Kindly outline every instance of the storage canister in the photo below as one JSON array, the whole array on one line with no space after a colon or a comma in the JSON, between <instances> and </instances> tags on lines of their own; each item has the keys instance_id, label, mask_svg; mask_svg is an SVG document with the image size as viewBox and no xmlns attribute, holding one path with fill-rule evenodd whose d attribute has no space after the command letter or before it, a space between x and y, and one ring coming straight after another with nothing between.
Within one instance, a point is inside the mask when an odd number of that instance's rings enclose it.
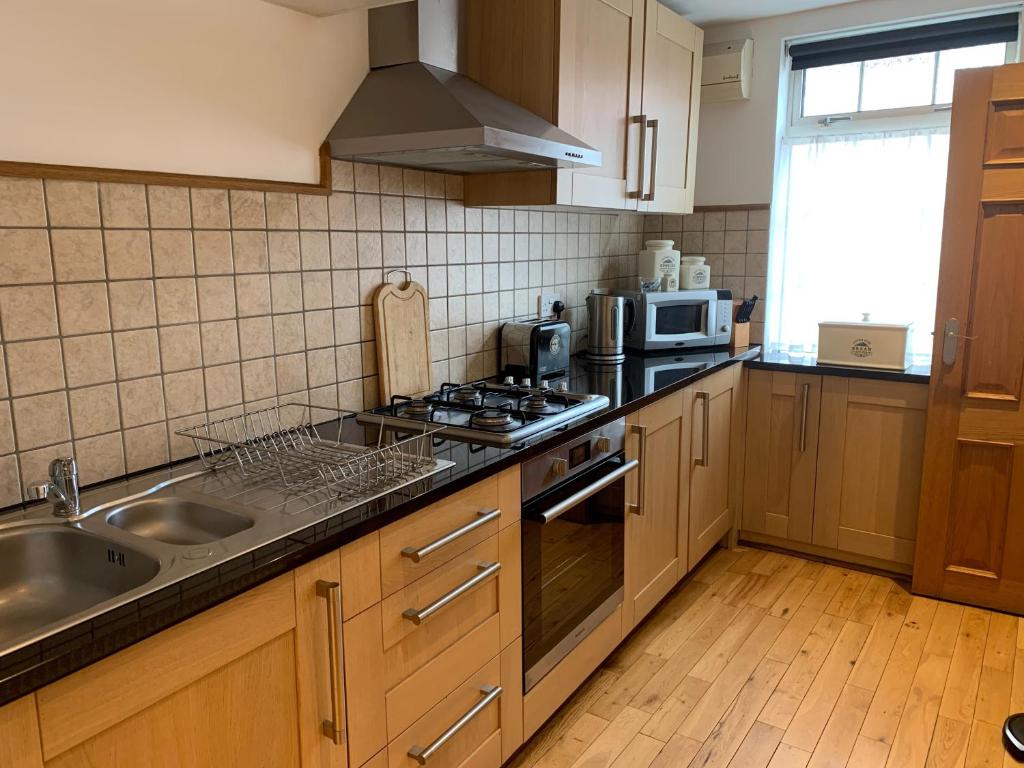
<instances>
[{"instance_id":1,"label":"storage canister","mask_svg":"<svg viewBox=\"0 0 1024 768\"><path fill-rule=\"evenodd\" d=\"M674 241L670 240L647 240L645 249L640 252L638 262L639 277L646 282L661 280L661 291L673 291L679 289L680 252L673 249Z\"/></svg>"},{"instance_id":2,"label":"storage canister","mask_svg":"<svg viewBox=\"0 0 1024 768\"><path fill-rule=\"evenodd\" d=\"M687 256L681 258L680 276L681 288L686 289L706 289L710 287L710 266L706 264L704 256Z\"/></svg>"}]
</instances>

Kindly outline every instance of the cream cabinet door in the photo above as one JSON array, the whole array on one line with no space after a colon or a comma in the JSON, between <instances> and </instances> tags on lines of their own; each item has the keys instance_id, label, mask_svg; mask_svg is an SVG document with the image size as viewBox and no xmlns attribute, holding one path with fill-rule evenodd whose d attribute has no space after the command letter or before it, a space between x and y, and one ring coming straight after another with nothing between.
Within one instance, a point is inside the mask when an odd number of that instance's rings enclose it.
<instances>
[{"instance_id":1,"label":"cream cabinet door","mask_svg":"<svg viewBox=\"0 0 1024 768\"><path fill-rule=\"evenodd\" d=\"M703 43L704 31L654 0L647 0L644 47L642 112L646 117L644 141L640 143L644 169L643 194L640 205L640 211L668 213L690 213L693 208Z\"/></svg>"},{"instance_id":2,"label":"cream cabinet door","mask_svg":"<svg viewBox=\"0 0 1024 768\"><path fill-rule=\"evenodd\" d=\"M641 124L632 120L640 110L645 0L562 0L561 7L559 53L559 89L558 126L602 152L602 166L558 171L558 202L585 206L636 210L640 171L636 152L641 131Z\"/></svg>"}]
</instances>

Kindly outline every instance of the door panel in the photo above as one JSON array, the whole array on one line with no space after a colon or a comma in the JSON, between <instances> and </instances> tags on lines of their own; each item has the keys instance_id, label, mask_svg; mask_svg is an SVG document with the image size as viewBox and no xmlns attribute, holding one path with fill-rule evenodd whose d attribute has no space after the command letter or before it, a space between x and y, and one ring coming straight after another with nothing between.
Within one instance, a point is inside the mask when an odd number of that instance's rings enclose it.
<instances>
[{"instance_id":1,"label":"door panel","mask_svg":"<svg viewBox=\"0 0 1024 768\"><path fill-rule=\"evenodd\" d=\"M1024 359L1024 341L1013 315L1024 300L1024 266L1017 264L1024 244L1024 167L1007 164L1020 156L1020 106L1024 101L1024 64L961 71L956 76L937 309L936 338L930 383L927 434L914 571L914 589L923 593L1019 613L1024 611L1024 503L1020 445L1024 440L1024 418L1020 400ZM946 337L944 327L948 319L958 319L962 335Z\"/></svg>"},{"instance_id":2,"label":"door panel","mask_svg":"<svg viewBox=\"0 0 1024 768\"><path fill-rule=\"evenodd\" d=\"M730 494L730 469L733 434L736 385L741 366L734 366L709 377L692 388L694 394L691 410L691 452L689 521L690 527L688 560L690 569L727 533L733 524Z\"/></svg>"}]
</instances>

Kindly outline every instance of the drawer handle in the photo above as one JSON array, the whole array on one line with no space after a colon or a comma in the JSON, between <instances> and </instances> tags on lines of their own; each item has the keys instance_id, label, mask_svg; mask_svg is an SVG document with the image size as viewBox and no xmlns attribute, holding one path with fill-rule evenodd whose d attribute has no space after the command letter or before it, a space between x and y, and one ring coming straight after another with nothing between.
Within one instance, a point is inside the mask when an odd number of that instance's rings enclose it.
<instances>
[{"instance_id":1,"label":"drawer handle","mask_svg":"<svg viewBox=\"0 0 1024 768\"><path fill-rule=\"evenodd\" d=\"M324 720L322 724L322 733L336 745L342 744L344 740L344 730L342 726L343 694L342 688L343 680L339 638L341 591L341 585L337 582L318 580L316 584L316 596L326 599L327 608L327 621L329 652L330 692L332 716L330 720Z\"/></svg>"},{"instance_id":2,"label":"drawer handle","mask_svg":"<svg viewBox=\"0 0 1024 768\"><path fill-rule=\"evenodd\" d=\"M403 611L403 617L417 626L432 615L463 595L497 574L501 568L500 562L489 563L480 561L477 565L478 573L439 598L429 605L421 609L410 608Z\"/></svg>"},{"instance_id":3,"label":"drawer handle","mask_svg":"<svg viewBox=\"0 0 1024 768\"><path fill-rule=\"evenodd\" d=\"M401 556L409 559L418 564L422 559L448 544L500 517L501 509L496 508L491 510L480 510L476 519L459 528L453 530L434 541L420 548L408 547L401 550Z\"/></svg>"},{"instance_id":4,"label":"drawer handle","mask_svg":"<svg viewBox=\"0 0 1024 768\"><path fill-rule=\"evenodd\" d=\"M484 685L479 689L483 696L475 705L466 712L427 747L414 746L406 753L421 765L425 765L435 752L442 747L490 704L501 696L503 692L502 686Z\"/></svg>"}]
</instances>

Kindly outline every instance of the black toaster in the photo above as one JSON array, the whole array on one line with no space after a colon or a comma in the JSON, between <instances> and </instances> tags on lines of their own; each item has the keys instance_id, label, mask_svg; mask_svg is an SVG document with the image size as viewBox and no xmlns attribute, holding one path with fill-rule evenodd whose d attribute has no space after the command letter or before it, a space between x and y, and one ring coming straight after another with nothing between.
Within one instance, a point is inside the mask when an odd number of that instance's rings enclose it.
<instances>
[{"instance_id":1,"label":"black toaster","mask_svg":"<svg viewBox=\"0 0 1024 768\"><path fill-rule=\"evenodd\" d=\"M515 377L518 382L528 377L534 386L542 386L544 381L568 375L570 360L570 326L566 321L548 319L506 323L501 327L500 340L500 367L505 375Z\"/></svg>"}]
</instances>

